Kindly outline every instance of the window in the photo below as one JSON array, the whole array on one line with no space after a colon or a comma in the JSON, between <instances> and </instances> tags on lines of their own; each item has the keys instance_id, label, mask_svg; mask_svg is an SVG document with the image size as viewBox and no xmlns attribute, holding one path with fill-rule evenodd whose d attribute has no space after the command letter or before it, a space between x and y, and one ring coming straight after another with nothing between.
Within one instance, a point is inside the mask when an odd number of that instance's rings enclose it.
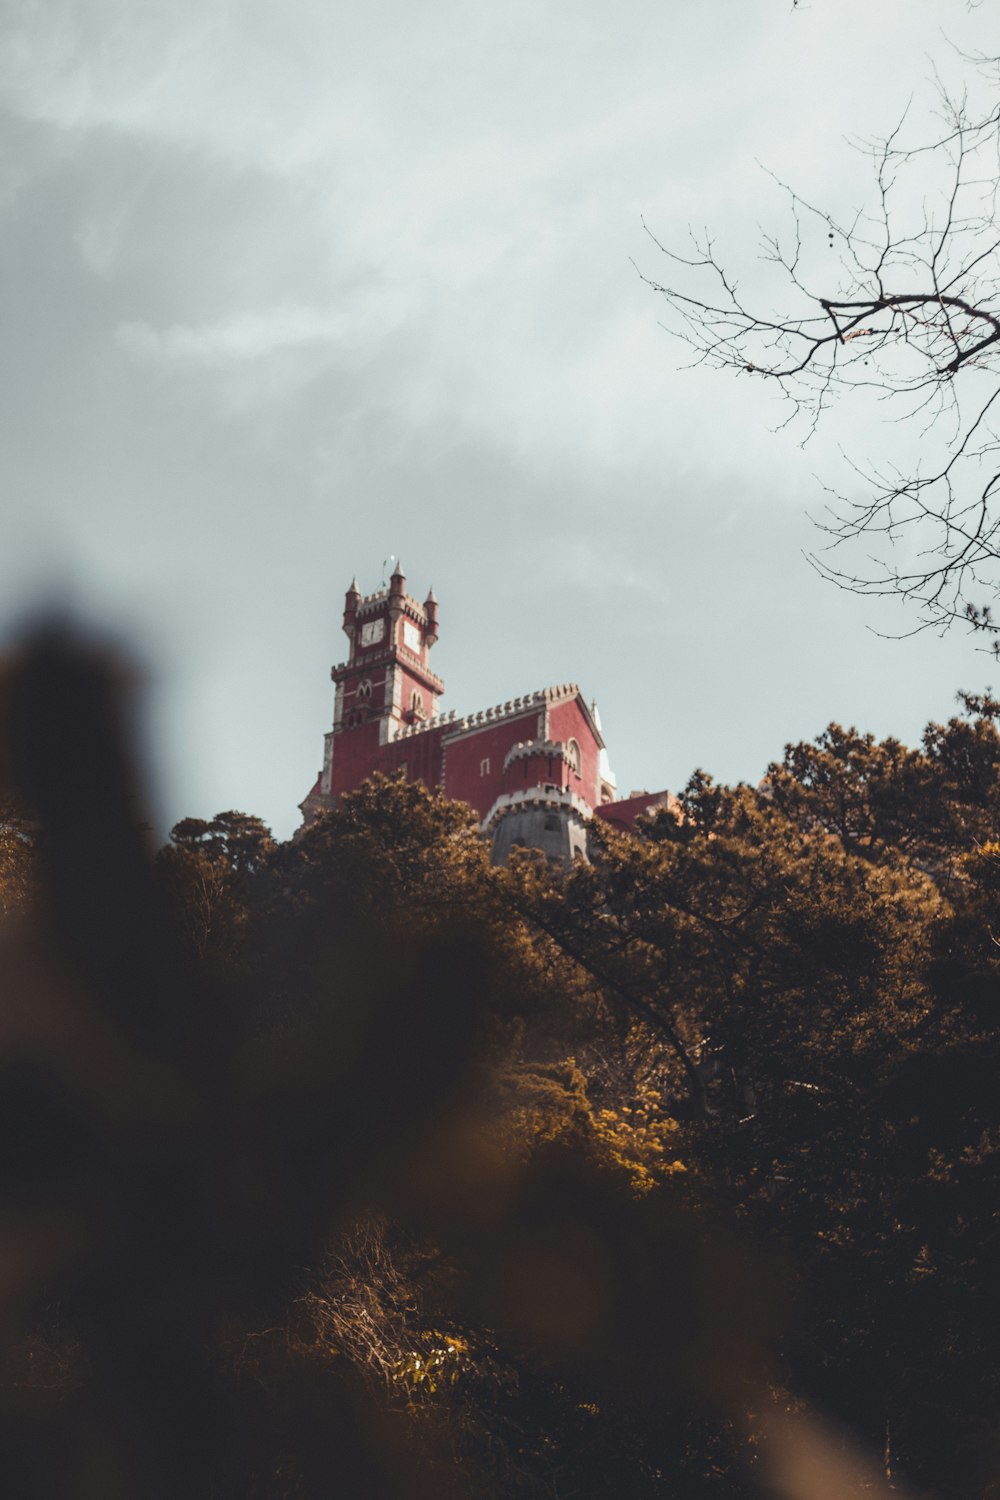
<instances>
[{"instance_id":1,"label":"window","mask_svg":"<svg viewBox=\"0 0 1000 1500\"><path fill-rule=\"evenodd\" d=\"M581 753L579 743L572 737L567 744L566 751L568 764L575 775L579 777L581 774Z\"/></svg>"},{"instance_id":2,"label":"window","mask_svg":"<svg viewBox=\"0 0 1000 1500\"><path fill-rule=\"evenodd\" d=\"M480 763L480 777L490 775L490 758L483 758Z\"/></svg>"},{"instance_id":3,"label":"window","mask_svg":"<svg viewBox=\"0 0 1000 1500\"><path fill-rule=\"evenodd\" d=\"M372 682L368 679L364 679L358 683L356 691L356 698L360 700L371 698L372 690Z\"/></svg>"},{"instance_id":4,"label":"window","mask_svg":"<svg viewBox=\"0 0 1000 1500\"><path fill-rule=\"evenodd\" d=\"M424 718L424 711L422 694L418 691L414 690L411 696L411 714L414 719Z\"/></svg>"},{"instance_id":5,"label":"window","mask_svg":"<svg viewBox=\"0 0 1000 1500\"><path fill-rule=\"evenodd\" d=\"M562 825L559 816L555 814L547 814L544 819L544 823L543 827L545 832L556 832L560 831Z\"/></svg>"}]
</instances>

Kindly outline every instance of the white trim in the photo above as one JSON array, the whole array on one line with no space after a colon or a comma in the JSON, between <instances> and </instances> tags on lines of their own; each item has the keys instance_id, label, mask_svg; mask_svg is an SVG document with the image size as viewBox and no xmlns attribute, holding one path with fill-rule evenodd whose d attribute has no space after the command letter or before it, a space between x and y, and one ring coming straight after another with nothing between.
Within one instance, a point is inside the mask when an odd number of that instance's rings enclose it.
<instances>
[{"instance_id":1,"label":"white trim","mask_svg":"<svg viewBox=\"0 0 1000 1500\"><path fill-rule=\"evenodd\" d=\"M594 814L588 802L571 790L547 789L539 784L534 787L500 795L482 820L481 829L487 831L504 816L527 807L549 807L563 810L587 822Z\"/></svg>"}]
</instances>

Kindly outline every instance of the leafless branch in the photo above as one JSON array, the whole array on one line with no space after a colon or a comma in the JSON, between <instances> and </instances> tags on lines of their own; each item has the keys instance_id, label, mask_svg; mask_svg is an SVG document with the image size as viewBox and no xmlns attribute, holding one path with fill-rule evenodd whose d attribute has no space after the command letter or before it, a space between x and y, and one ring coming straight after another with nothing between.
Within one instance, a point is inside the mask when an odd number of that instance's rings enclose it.
<instances>
[{"instance_id":1,"label":"leafless branch","mask_svg":"<svg viewBox=\"0 0 1000 1500\"><path fill-rule=\"evenodd\" d=\"M834 493L821 528L828 541L809 559L824 577L856 593L900 596L917 608L917 629L959 621L992 635L1000 630L991 610L1000 588L1000 242L996 200L1000 181L1000 106L973 111L966 94L951 95L937 82L937 126L924 141L909 141L909 108L894 131L882 141L860 145L872 164L869 204L842 220L769 174L787 198L788 226L780 233L766 233L758 257L783 286L776 311L758 293L746 294L707 230L691 232L685 253L649 235L670 270L666 280L639 272L666 305L665 327L692 352L691 362L771 380L789 401L784 426L798 424L806 442L837 401L860 400L916 439L914 458L902 464L853 460L849 493ZM995 95L1000 95L1000 71L994 58L967 59ZM858 543L875 552L857 564L830 559L830 550L845 548L856 557Z\"/></svg>"}]
</instances>

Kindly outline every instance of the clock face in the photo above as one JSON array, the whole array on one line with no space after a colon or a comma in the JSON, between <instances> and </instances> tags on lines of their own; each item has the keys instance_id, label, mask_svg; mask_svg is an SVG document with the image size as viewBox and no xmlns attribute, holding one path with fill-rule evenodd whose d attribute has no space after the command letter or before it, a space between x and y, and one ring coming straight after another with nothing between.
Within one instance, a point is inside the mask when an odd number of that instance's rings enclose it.
<instances>
[{"instance_id":1,"label":"clock face","mask_svg":"<svg viewBox=\"0 0 1000 1500\"><path fill-rule=\"evenodd\" d=\"M421 647L421 634L418 627L412 622L408 620L403 623L403 645L416 654L419 654Z\"/></svg>"},{"instance_id":2,"label":"clock face","mask_svg":"<svg viewBox=\"0 0 1000 1500\"><path fill-rule=\"evenodd\" d=\"M362 647L367 647L382 640L385 632L385 618L379 618L362 625L360 643Z\"/></svg>"}]
</instances>

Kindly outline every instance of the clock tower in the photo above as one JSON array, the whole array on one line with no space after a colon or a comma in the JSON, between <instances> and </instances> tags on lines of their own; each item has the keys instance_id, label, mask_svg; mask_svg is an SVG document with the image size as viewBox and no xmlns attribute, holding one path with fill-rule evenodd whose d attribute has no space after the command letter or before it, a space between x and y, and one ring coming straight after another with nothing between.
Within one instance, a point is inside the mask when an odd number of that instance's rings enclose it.
<instances>
[{"instance_id":1,"label":"clock tower","mask_svg":"<svg viewBox=\"0 0 1000 1500\"><path fill-rule=\"evenodd\" d=\"M336 694L332 729L326 736L320 795L332 806L339 794L358 785L379 758L379 750L394 741L409 726L421 724L434 715L445 684L429 668L428 655L438 636L438 606L432 589L422 605L406 593L404 572L398 562L386 589L362 597L355 580L346 593L342 627L350 642L347 660L331 669Z\"/></svg>"}]
</instances>

